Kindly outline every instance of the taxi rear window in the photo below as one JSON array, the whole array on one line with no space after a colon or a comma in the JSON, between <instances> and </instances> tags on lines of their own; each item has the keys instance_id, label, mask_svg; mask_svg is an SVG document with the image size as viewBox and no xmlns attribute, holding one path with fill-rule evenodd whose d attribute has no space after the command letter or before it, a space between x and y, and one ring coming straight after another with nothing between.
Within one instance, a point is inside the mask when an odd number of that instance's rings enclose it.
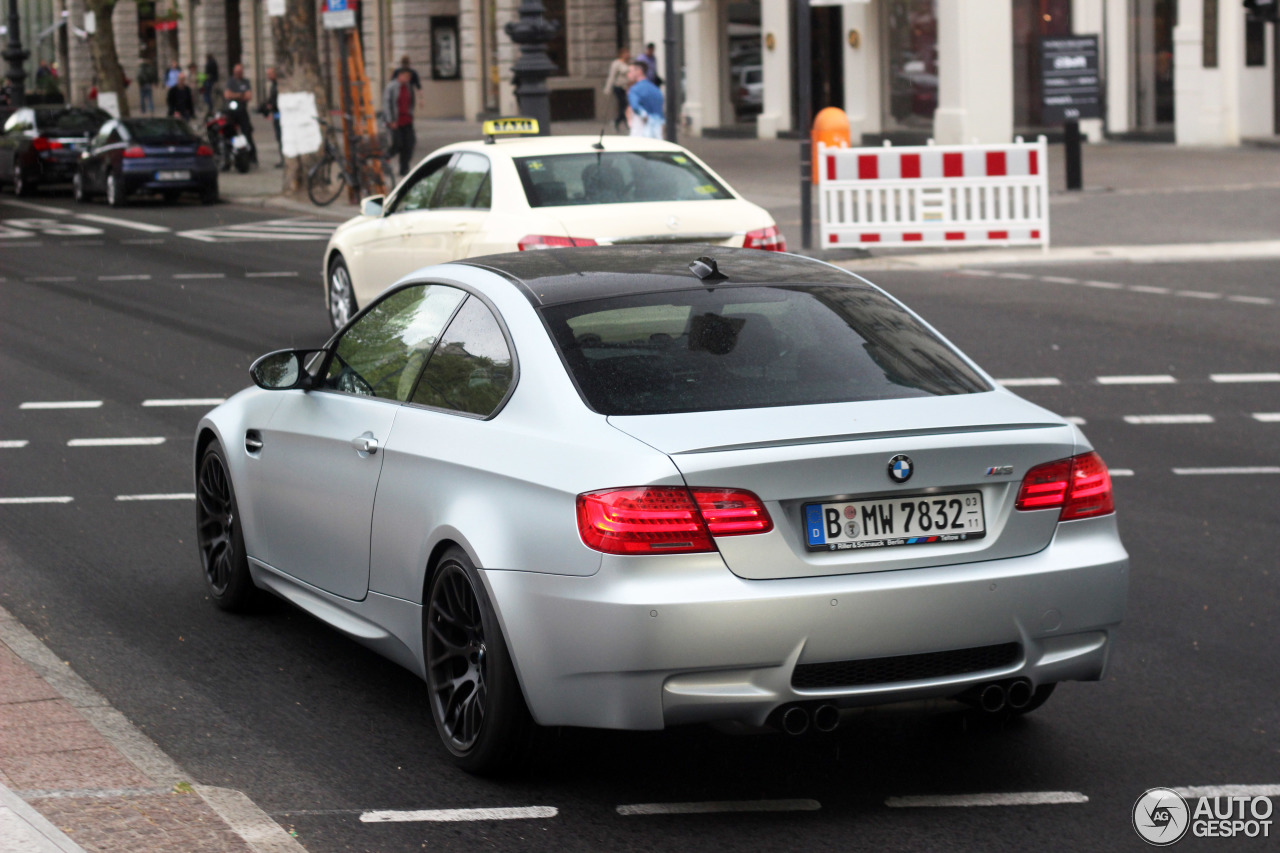
<instances>
[{"instance_id":1,"label":"taxi rear window","mask_svg":"<svg viewBox=\"0 0 1280 853\"><path fill-rule=\"evenodd\" d=\"M599 152L514 158L529 205L535 207L733 199L729 190L686 154L676 151L649 151L645 152Z\"/></svg>"},{"instance_id":2,"label":"taxi rear window","mask_svg":"<svg viewBox=\"0 0 1280 853\"><path fill-rule=\"evenodd\" d=\"M725 287L623 296L548 306L541 310L563 359L587 404L603 415L637 415L801 405L976 393L992 389L961 357L910 313L884 294L872 288L817 285L729 286Z\"/></svg>"}]
</instances>

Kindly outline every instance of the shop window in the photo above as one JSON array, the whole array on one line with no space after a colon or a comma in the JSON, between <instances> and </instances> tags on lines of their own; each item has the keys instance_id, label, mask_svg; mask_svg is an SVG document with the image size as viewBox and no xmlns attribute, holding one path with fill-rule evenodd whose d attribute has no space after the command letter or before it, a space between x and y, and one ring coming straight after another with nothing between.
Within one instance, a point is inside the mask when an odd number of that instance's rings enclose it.
<instances>
[{"instance_id":1,"label":"shop window","mask_svg":"<svg viewBox=\"0 0 1280 853\"><path fill-rule=\"evenodd\" d=\"M1246 19L1245 44L1245 66L1250 67L1262 67L1266 65L1266 46L1265 42L1266 28L1266 22L1259 20Z\"/></svg>"},{"instance_id":2,"label":"shop window","mask_svg":"<svg viewBox=\"0 0 1280 853\"><path fill-rule=\"evenodd\" d=\"M1072 35L1071 0L1014 0L1012 5L1013 31L1014 124L1019 130L1043 127L1041 95L1041 66L1040 39L1049 36L1055 37Z\"/></svg>"},{"instance_id":3,"label":"shop window","mask_svg":"<svg viewBox=\"0 0 1280 853\"><path fill-rule=\"evenodd\" d=\"M884 130L931 131L938 98L937 36L937 0L891 0L886 6L885 23Z\"/></svg>"}]
</instances>

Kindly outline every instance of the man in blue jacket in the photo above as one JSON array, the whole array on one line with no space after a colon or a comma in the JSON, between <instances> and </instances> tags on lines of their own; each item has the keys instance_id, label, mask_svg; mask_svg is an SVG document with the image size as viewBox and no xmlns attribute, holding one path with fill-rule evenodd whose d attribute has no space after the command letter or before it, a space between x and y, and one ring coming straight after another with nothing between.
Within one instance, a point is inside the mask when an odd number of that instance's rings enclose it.
<instances>
[{"instance_id":1,"label":"man in blue jacket","mask_svg":"<svg viewBox=\"0 0 1280 853\"><path fill-rule=\"evenodd\" d=\"M628 91L630 136L662 139L665 119L663 94L657 86L647 78L647 64L638 58L628 67L628 80L631 84Z\"/></svg>"}]
</instances>

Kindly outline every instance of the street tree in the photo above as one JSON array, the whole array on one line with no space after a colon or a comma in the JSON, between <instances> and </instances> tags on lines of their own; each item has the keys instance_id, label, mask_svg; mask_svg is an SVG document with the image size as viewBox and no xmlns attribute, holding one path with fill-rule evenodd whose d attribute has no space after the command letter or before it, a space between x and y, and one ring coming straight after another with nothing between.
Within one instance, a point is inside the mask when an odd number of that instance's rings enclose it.
<instances>
[{"instance_id":1,"label":"street tree","mask_svg":"<svg viewBox=\"0 0 1280 853\"><path fill-rule=\"evenodd\" d=\"M100 95L104 93L116 93L118 106L121 117L129 117L129 107L126 92L125 75L117 54L112 16L118 0L85 0L85 10L94 14L95 28L91 36L92 53L95 65L97 89Z\"/></svg>"},{"instance_id":2,"label":"street tree","mask_svg":"<svg viewBox=\"0 0 1280 853\"><path fill-rule=\"evenodd\" d=\"M317 3L312 0L287 0L284 14L271 16L271 30L277 65L278 90L281 96L291 93L310 93L314 95L317 111L321 116L327 114L328 108L320 63L317 33ZM306 196L306 171L321 158L321 150L303 155L285 158L282 191L285 195L301 198Z\"/></svg>"}]
</instances>

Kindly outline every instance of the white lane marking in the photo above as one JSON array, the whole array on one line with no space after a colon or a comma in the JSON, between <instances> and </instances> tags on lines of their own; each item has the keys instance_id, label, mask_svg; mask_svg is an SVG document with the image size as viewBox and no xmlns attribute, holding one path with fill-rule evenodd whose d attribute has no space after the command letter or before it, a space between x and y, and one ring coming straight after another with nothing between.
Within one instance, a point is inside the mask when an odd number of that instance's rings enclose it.
<instances>
[{"instance_id":1,"label":"white lane marking","mask_svg":"<svg viewBox=\"0 0 1280 853\"><path fill-rule=\"evenodd\" d=\"M1270 298L1240 295L1232 295L1227 297L1228 301L1248 304L1269 305L1274 304L1274 300Z\"/></svg>"},{"instance_id":2,"label":"white lane marking","mask_svg":"<svg viewBox=\"0 0 1280 853\"><path fill-rule=\"evenodd\" d=\"M1070 416L1063 419L1069 423L1080 426L1086 425L1087 422L1085 418L1077 416Z\"/></svg>"},{"instance_id":3,"label":"white lane marking","mask_svg":"<svg viewBox=\"0 0 1280 853\"><path fill-rule=\"evenodd\" d=\"M1275 413L1253 413L1252 417L1260 422L1271 423L1280 422L1280 412Z\"/></svg>"},{"instance_id":4,"label":"white lane marking","mask_svg":"<svg viewBox=\"0 0 1280 853\"><path fill-rule=\"evenodd\" d=\"M1181 796L1189 798L1208 797L1232 797L1236 796L1253 797L1280 797L1280 785L1244 785L1234 784L1228 785L1194 786L1176 788L1172 789Z\"/></svg>"},{"instance_id":5,"label":"white lane marking","mask_svg":"<svg viewBox=\"0 0 1280 853\"><path fill-rule=\"evenodd\" d=\"M1041 280L1046 282L1066 284L1074 284L1078 283L1078 279L1056 276L1041 276Z\"/></svg>"},{"instance_id":6,"label":"white lane marking","mask_svg":"<svg viewBox=\"0 0 1280 853\"><path fill-rule=\"evenodd\" d=\"M77 218L102 224L107 224L142 231L148 233L169 233L171 228L114 217L81 213L76 215Z\"/></svg>"},{"instance_id":7,"label":"white lane marking","mask_svg":"<svg viewBox=\"0 0 1280 853\"><path fill-rule=\"evenodd\" d=\"M1210 292L1186 290L1180 290L1174 294L1179 297L1214 300L1223 298L1223 294L1215 292Z\"/></svg>"},{"instance_id":8,"label":"white lane marking","mask_svg":"<svg viewBox=\"0 0 1280 853\"><path fill-rule=\"evenodd\" d=\"M616 813L626 816L647 815L692 814L738 812L818 811L821 807L818 801L810 799L780 799L773 800L717 801L699 802L653 803L622 805L616 806Z\"/></svg>"},{"instance_id":9,"label":"white lane marking","mask_svg":"<svg viewBox=\"0 0 1280 853\"><path fill-rule=\"evenodd\" d=\"M1116 468L1109 469L1109 474L1113 477L1132 477L1135 473L1132 469Z\"/></svg>"},{"instance_id":10,"label":"white lane marking","mask_svg":"<svg viewBox=\"0 0 1280 853\"><path fill-rule=\"evenodd\" d=\"M220 228L198 229L178 232L177 236L205 242L227 242L261 240L317 240L328 239L336 226L334 222L308 219L277 219L224 226Z\"/></svg>"},{"instance_id":11,"label":"white lane marking","mask_svg":"<svg viewBox=\"0 0 1280 853\"><path fill-rule=\"evenodd\" d=\"M70 210L14 200L5 200L5 204L9 206L13 206L45 213L67 215L71 213Z\"/></svg>"},{"instance_id":12,"label":"white lane marking","mask_svg":"<svg viewBox=\"0 0 1280 853\"><path fill-rule=\"evenodd\" d=\"M1171 289L1162 287L1145 285L1128 285L1127 289L1133 292L1152 294L1157 294L1166 295L1171 293Z\"/></svg>"},{"instance_id":13,"label":"white lane marking","mask_svg":"<svg viewBox=\"0 0 1280 853\"><path fill-rule=\"evenodd\" d=\"M32 282L65 282L76 281L76 277L72 276L36 276L32 277L28 277L25 281Z\"/></svg>"},{"instance_id":14,"label":"white lane marking","mask_svg":"<svg viewBox=\"0 0 1280 853\"><path fill-rule=\"evenodd\" d=\"M891 797L886 799L885 805L895 808L1016 806L1071 804L1087 803L1090 799L1082 793L1069 791L1045 791L1039 792L998 793L960 795Z\"/></svg>"},{"instance_id":15,"label":"white lane marking","mask_svg":"<svg viewBox=\"0 0 1280 853\"><path fill-rule=\"evenodd\" d=\"M1095 280L1088 280L1081 283L1087 287L1110 290L1119 290L1124 288L1124 285L1115 283Z\"/></svg>"},{"instance_id":16,"label":"white lane marking","mask_svg":"<svg viewBox=\"0 0 1280 853\"><path fill-rule=\"evenodd\" d=\"M0 448L14 449L26 447L30 442L27 440L0 440Z\"/></svg>"},{"instance_id":17,"label":"white lane marking","mask_svg":"<svg viewBox=\"0 0 1280 853\"><path fill-rule=\"evenodd\" d=\"M225 273L190 273L188 274L175 274L171 277L175 279L220 279L226 277Z\"/></svg>"},{"instance_id":18,"label":"white lane marking","mask_svg":"<svg viewBox=\"0 0 1280 853\"><path fill-rule=\"evenodd\" d=\"M388 810L363 812L360 816L360 822L446 822L553 818L558 815L557 807L541 806L526 807L479 808L461 809L413 810Z\"/></svg>"},{"instance_id":19,"label":"white lane marking","mask_svg":"<svg viewBox=\"0 0 1280 853\"><path fill-rule=\"evenodd\" d=\"M99 281L122 281L145 280L150 280L152 275L146 274L126 274L120 275L97 276Z\"/></svg>"},{"instance_id":20,"label":"white lane marking","mask_svg":"<svg viewBox=\"0 0 1280 853\"><path fill-rule=\"evenodd\" d=\"M1187 476L1210 475L1243 475L1266 474L1280 474L1280 466L1256 466L1252 467L1220 467L1198 468L1173 468L1173 474Z\"/></svg>"},{"instance_id":21,"label":"white lane marking","mask_svg":"<svg viewBox=\"0 0 1280 853\"><path fill-rule=\"evenodd\" d=\"M300 274L295 271L278 271L274 272L250 272L246 273L246 278L273 278L296 277Z\"/></svg>"},{"instance_id":22,"label":"white lane marking","mask_svg":"<svg viewBox=\"0 0 1280 853\"><path fill-rule=\"evenodd\" d=\"M1149 384L1173 384L1178 381L1171 375L1117 375L1113 376L1096 376L1097 383L1104 385Z\"/></svg>"},{"instance_id":23,"label":"white lane marking","mask_svg":"<svg viewBox=\"0 0 1280 853\"><path fill-rule=\"evenodd\" d=\"M46 497L20 497L0 498L0 504L6 505L29 504L45 504L54 503L63 504L72 502L74 498L70 496L50 496Z\"/></svg>"},{"instance_id":24,"label":"white lane marking","mask_svg":"<svg viewBox=\"0 0 1280 853\"><path fill-rule=\"evenodd\" d=\"M1031 280L1035 278L1034 276L1028 274L1008 272L995 273L998 277L1015 280Z\"/></svg>"},{"instance_id":25,"label":"white lane marking","mask_svg":"<svg viewBox=\"0 0 1280 853\"><path fill-rule=\"evenodd\" d=\"M104 402L100 400L86 400L82 401L42 401L24 402L18 408L25 410L81 409L100 408Z\"/></svg>"},{"instance_id":26,"label":"white lane marking","mask_svg":"<svg viewBox=\"0 0 1280 853\"><path fill-rule=\"evenodd\" d=\"M1144 425L1179 424L1198 424L1215 423L1215 418L1210 414L1158 414L1156 415L1130 415L1124 416L1124 421L1129 424Z\"/></svg>"},{"instance_id":27,"label":"white lane marking","mask_svg":"<svg viewBox=\"0 0 1280 853\"><path fill-rule=\"evenodd\" d=\"M975 269L961 269L956 272L961 275L980 277L994 277L1000 275L994 271Z\"/></svg>"},{"instance_id":28,"label":"white lane marking","mask_svg":"<svg viewBox=\"0 0 1280 853\"><path fill-rule=\"evenodd\" d=\"M72 439L67 442L67 447L106 447L129 446L153 446L162 444L166 441L165 437L121 437L119 438L88 438Z\"/></svg>"},{"instance_id":29,"label":"white lane marking","mask_svg":"<svg viewBox=\"0 0 1280 853\"><path fill-rule=\"evenodd\" d=\"M1027 378L1016 378L996 379L1000 384L1009 387L1058 386L1062 384L1058 378L1052 377L1029 377Z\"/></svg>"},{"instance_id":30,"label":"white lane marking","mask_svg":"<svg viewBox=\"0 0 1280 853\"><path fill-rule=\"evenodd\" d=\"M1216 383L1242 383L1265 382L1280 382L1280 373L1249 373L1245 374L1210 374L1210 380Z\"/></svg>"},{"instance_id":31,"label":"white lane marking","mask_svg":"<svg viewBox=\"0 0 1280 853\"><path fill-rule=\"evenodd\" d=\"M141 405L144 407L178 407L193 406L215 406L225 402L225 398L183 398L179 399L152 399L144 400Z\"/></svg>"},{"instance_id":32,"label":"white lane marking","mask_svg":"<svg viewBox=\"0 0 1280 853\"><path fill-rule=\"evenodd\" d=\"M181 500L194 500L196 496L194 493L154 493L150 494L117 495L114 500L123 502L132 501L158 501Z\"/></svg>"}]
</instances>

